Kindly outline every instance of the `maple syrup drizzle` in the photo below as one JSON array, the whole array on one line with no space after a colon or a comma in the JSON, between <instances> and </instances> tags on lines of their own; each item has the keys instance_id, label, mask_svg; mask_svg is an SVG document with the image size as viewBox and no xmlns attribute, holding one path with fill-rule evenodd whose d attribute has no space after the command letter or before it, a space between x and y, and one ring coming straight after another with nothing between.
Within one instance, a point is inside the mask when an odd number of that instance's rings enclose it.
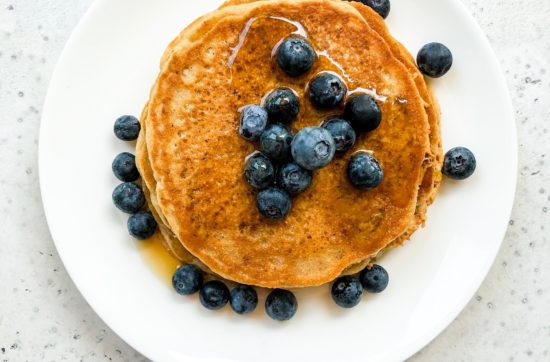
<instances>
[{"instance_id":1,"label":"maple syrup drizzle","mask_svg":"<svg viewBox=\"0 0 550 362\"><path fill-rule=\"evenodd\" d=\"M383 95L378 94L377 90L374 88L370 89L366 88L359 87L352 90L348 91L347 97L348 96L358 93L363 93L367 94L372 97L376 100L380 102L384 103L387 101L388 97Z\"/></svg>"},{"instance_id":2,"label":"maple syrup drizzle","mask_svg":"<svg viewBox=\"0 0 550 362\"><path fill-rule=\"evenodd\" d=\"M252 26L255 21L261 19L261 18L254 17L248 20L240 34L238 42L235 46L230 48L232 52L227 63L227 67L232 67L237 57L239 52L244 44L246 37ZM307 33L305 29L301 23L288 19L281 17L269 16L265 18L272 19L282 21L291 24L297 29L289 34L295 34L307 38ZM277 43L272 52L272 57L276 53L278 46L283 42L285 38L283 38Z\"/></svg>"},{"instance_id":3,"label":"maple syrup drizzle","mask_svg":"<svg viewBox=\"0 0 550 362\"><path fill-rule=\"evenodd\" d=\"M303 26L300 22L291 20L286 18L270 16L267 18L283 21L295 26L296 30L297 31L290 33L302 36L303 38L307 38L308 36L307 32Z\"/></svg>"},{"instance_id":4,"label":"maple syrup drizzle","mask_svg":"<svg viewBox=\"0 0 550 362\"><path fill-rule=\"evenodd\" d=\"M353 83L355 82L347 73L341 64L334 60L329 54L326 50L321 51L317 52L317 56L319 57L323 56L343 74L341 75L349 81L347 82Z\"/></svg>"},{"instance_id":5,"label":"maple syrup drizzle","mask_svg":"<svg viewBox=\"0 0 550 362\"><path fill-rule=\"evenodd\" d=\"M243 45L247 35L254 22L258 19L256 18L252 18L247 21L247 22L244 27L239 36L239 40L236 46L230 48L232 52L231 56L230 56L228 61L226 65L231 68L236 59L239 52Z\"/></svg>"},{"instance_id":6,"label":"maple syrup drizzle","mask_svg":"<svg viewBox=\"0 0 550 362\"><path fill-rule=\"evenodd\" d=\"M136 242L142 258L151 268L158 277L165 282L170 283L173 274L181 262L176 258L164 247L163 238L159 230L149 239L142 241Z\"/></svg>"}]
</instances>

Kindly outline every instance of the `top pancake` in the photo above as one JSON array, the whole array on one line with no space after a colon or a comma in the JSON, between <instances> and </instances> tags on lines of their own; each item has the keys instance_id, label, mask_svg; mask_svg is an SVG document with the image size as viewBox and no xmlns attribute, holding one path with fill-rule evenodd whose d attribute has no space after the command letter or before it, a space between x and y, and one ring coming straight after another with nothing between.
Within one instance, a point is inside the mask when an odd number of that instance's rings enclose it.
<instances>
[{"instance_id":1,"label":"top pancake","mask_svg":"<svg viewBox=\"0 0 550 362\"><path fill-rule=\"evenodd\" d=\"M375 254L403 232L414 214L425 154L428 150L428 123L418 91L405 66L395 58L380 36L367 26L355 10L344 4L330 1L306 0L298 2L274 1L229 7L201 19L195 26L195 31L172 44L174 52L169 56L152 92L149 107L146 138L151 166L154 174L159 207L175 234L188 250L221 276L244 283L272 287L283 287L316 285L332 280L348 266ZM380 161L385 171L385 180L378 189L361 192L350 185L345 176L345 167L353 151L334 160L327 168L316 172L312 187L294 200L294 207L286 219L275 222L262 219L255 209L255 194L242 179L245 156L254 151L254 146L238 137L238 109L244 105L257 102L270 90L279 86L290 86L299 93L303 110L292 126L296 130L308 125L317 125L325 119L342 111L320 112L312 108L304 94L308 79L324 69L342 74L350 89L363 88L376 90L386 101L380 103L383 113L382 124L376 131L359 136L354 150L371 150ZM296 30L294 25L275 17L301 22L315 48L342 66L343 72L325 56L320 57L312 71L303 77L289 78L282 73L271 59L272 49L280 40ZM245 27L249 31L242 38L240 53L234 50ZM232 67L227 65L236 53Z\"/></svg>"},{"instance_id":2,"label":"top pancake","mask_svg":"<svg viewBox=\"0 0 550 362\"><path fill-rule=\"evenodd\" d=\"M424 107L427 114L430 128L430 153L426 155L424 162L425 166L423 180L419 189L417 200L416 211L407 228L403 233L383 250L359 263L353 265L344 270L343 274L353 274L361 270L388 249L402 244L405 240L409 239L419 226L425 224L427 208L433 201L438 191L441 179L441 172L442 152L439 125L439 111L434 98L422 75L417 68L414 60L410 53L390 34L382 18L370 8L358 2L346 2L349 6L353 6L361 15L368 25L380 35L389 46L395 57L405 65L412 76L424 102ZM156 199L156 184L149 163L146 144L144 140L147 113L145 109L142 115L142 131L136 149L137 163L142 176L144 190L148 195L149 206L153 212L161 230L166 246L171 253L183 262L193 262L207 268L183 247L178 239L171 231L170 227L159 208ZM200 22L200 18L187 28L171 43L177 45L183 37L189 34ZM231 0L224 3L221 7L236 5L258 1L269 1L267 0ZM173 46L169 46L162 60L163 65L175 50Z\"/></svg>"},{"instance_id":3,"label":"top pancake","mask_svg":"<svg viewBox=\"0 0 550 362\"><path fill-rule=\"evenodd\" d=\"M410 53L396 40L392 37L380 16L368 7L358 2L345 2L351 6L355 7L370 27L378 33L389 46L395 57L405 65L412 76L424 102L424 107L427 114L430 128L430 153L426 155L424 162L425 169L422 183L419 189L415 213L405 231L376 255L371 256L361 262L346 268L342 274L353 274L361 270L389 249L402 244L405 240L409 239L419 226L424 224L428 205L432 203L438 191L441 178L441 170L442 153L439 128L439 111L434 98L422 75L418 70ZM159 224L165 245L170 252L184 263L192 262L207 270L206 266L199 261L185 249L177 238L171 231L170 227L159 209L156 199L156 182L149 164L146 144L144 140L147 113L144 109L142 116L143 125L136 151L138 166L142 175L144 191L148 194L148 203ZM224 3L222 7L258 1L269 1L267 0L235 0ZM193 25L186 28L172 43L175 44L188 33L193 30L195 24L199 24L200 18ZM163 64L174 51L174 47L168 47L164 57Z\"/></svg>"}]
</instances>

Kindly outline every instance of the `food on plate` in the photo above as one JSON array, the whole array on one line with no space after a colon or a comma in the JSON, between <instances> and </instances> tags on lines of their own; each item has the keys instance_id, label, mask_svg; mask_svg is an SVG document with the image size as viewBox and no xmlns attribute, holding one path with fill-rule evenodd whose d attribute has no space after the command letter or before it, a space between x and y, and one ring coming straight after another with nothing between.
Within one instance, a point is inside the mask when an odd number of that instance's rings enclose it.
<instances>
[{"instance_id":1,"label":"food on plate","mask_svg":"<svg viewBox=\"0 0 550 362\"><path fill-rule=\"evenodd\" d=\"M299 113L300 109L300 102L296 92L289 88L279 88L268 94L264 102L266 111L267 111L270 122L277 122L288 123L295 119Z\"/></svg>"},{"instance_id":2,"label":"food on plate","mask_svg":"<svg viewBox=\"0 0 550 362\"><path fill-rule=\"evenodd\" d=\"M312 180L312 172L300 166L297 163L292 162L278 166L279 167L277 179L277 184L290 194L295 195L305 191L311 184Z\"/></svg>"},{"instance_id":3,"label":"food on plate","mask_svg":"<svg viewBox=\"0 0 550 362\"><path fill-rule=\"evenodd\" d=\"M233 310L238 314L247 314L251 313L256 309L258 302L258 296L255 289L253 287L245 285L238 285L230 291L230 305Z\"/></svg>"},{"instance_id":4,"label":"food on plate","mask_svg":"<svg viewBox=\"0 0 550 362\"><path fill-rule=\"evenodd\" d=\"M351 308L356 306L361 300L363 292L363 288L358 278L350 275L337 278L334 282L331 289L332 298L337 305L344 308Z\"/></svg>"},{"instance_id":5,"label":"food on plate","mask_svg":"<svg viewBox=\"0 0 550 362\"><path fill-rule=\"evenodd\" d=\"M196 266L191 264L184 264L179 267L173 274L172 283L175 290L180 294L184 295L188 295L193 294L199 291L202 286L203 282L203 274L201 270Z\"/></svg>"},{"instance_id":6,"label":"food on plate","mask_svg":"<svg viewBox=\"0 0 550 362\"><path fill-rule=\"evenodd\" d=\"M280 67L287 75L295 77L303 74L309 71L312 67L315 61L316 55L314 50L309 41L305 38L292 36L294 37L289 37L282 42L276 51L277 57L277 62Z\"/></svg>"},{"instance_id":7,"label":"food on plate","mask_svg":"<svg viewBox=\"0 0 550 362\"><path fill-rule=\"evenodd\" d=\"M202 305L206 308L211 310L215 310L220 309L225 306L228 302L230 293L228 288L223 282L216 280L211 280L204 284L201 288L199 292L199 299Z\"/></svg>"},{"instance_id":8,"label":"food on plate","mask_svg":"<svg viewBox=\"0 0 550 362\"><path fill-rule=\"evenodd\" d=\"M373 189L380 185L384 178L384 173L377 159L372 154L366 153L361 153L353 156L349 162L347 170L349 181L357 188L366 190Z\"/></svg>"},{"instance_id":9,"label":"food on plate","mask_svg":"<svg viewBox=\"0 0 550 362\"><path fill-rule=\"evenodd\" d=\"M312 103L315 107L328 109L333 108L341 104L345 97L347 92L346 86L343 80L338 75L328 72L322 72L310 81L309 86L309 97Z\"/></svg>"},{"instance_id":10,"label":"food on plate","mask_svg":"<svg viewBox=\"0 0 550 362\"><path fill-rule=\"evenodd\" d=\"M292 131L286 126L278 122L267 127L260 137L260 151L274 161L279 162L287 160L290 158L291 148L291 143L293 138Z\"/></svg>"},{"instance_id":11,"label":"food on plate","mask_svg":"<svg viewBox=\"0 0 550 362\"><path fill-rule=\"evenodd\" d=\"M138 180L140 175L135 162L135 157L133 154L126 152L122 152L115 157L112 164L112 169L113 173L120 181L127 182L132 182Z\"/></svg>"},{"instance_id":12,"label":"food on plate","mask_svg":"<svg viewBox=\"0 0 550 362\"><path fill-rule=\"evenodd\" d=\"M140 211L130 216L127 222L127 225L130 235L139 240L146 240L152 237L156 231L157 227L157 223L151 213L147 211Z\"/></svg>"},{"instance_id":13,"label":"food on plate","mask_svg":"<svg viewBox=\"0 0 550 362\"><path fill-rule=\"evenodd\" d=\"M270 292L266 299L265 304L265 309L268 316L273 319L279 321L285 321L290 319L296 314L298 306L298 302L294 294L290 291L283 289L275 289Z\"/></svg>"},{"instance_id":14,"label":"food on plate","mask_svg":"<svg viewBox=\"0 0 550 362\"><path fill-rule=\"evenodd\" d=\"M473 153L468 149L464 147L455 147L447 152L444 159L442 171L444 175L452 179L461 180L468 178L473 174L476 168L476 159Z\"/></svg>"},{"instance_id":15,"label":"food on plate","mask_svg":"<svg viewBox=\"0 0 550 362\"><path fill-rule=\"evenodd\" d=\"M266 218L275 220L284 218L289 212L292 206L292 201L290 195L283 189L274 186L261 191L257 194L256 204L258 211Z\"/></svg>"},{"instance_id":16,"label":"food on plate","mask_svg":"<svg viewBox=\"0 0 550 362\"><path fill-rule=\"evenodd\" d=\"M322 127L326 129L332 136L335 143L336 148L336 152L343 152L347 151L352 148L355 143L356 139L356 133L354 129L348 121L343 119L337 118L333 118L322 124Z\"/></svg>"},{"instance_id":17,"label":"food on plate","mask_svg":"<svg viewBox=\"0 0 550 362\"><path fill-rule=\"evenodd\" d=\"M434 42L423 46L418 53L417 58L417 64L422 73L433 78L438 78L446 74L451 68L453 61L452 53L446 46L440 43Z\"/></svg>"},{"instance_id":18,"label":"food on plate","mask_svg":"<svg viewBox=\"0 0 550 362\"><path fill-rule=\"evenodd\" d=\"M132 141L137 139L139 135L140 131L140 122L135 116L125 115L118 118L115 122L114 128L114 132L117 138L121 140L128 141Z\"/></svg>"},{"instance_id":19,"label":"food on plate","mask_svg":"<svg viewBox=\"0 0 550 362\"><path fill-rule=\"evenodd\" d=\"M318 126L309 126L300 130L293 139L291 145L291 153L295 162L305 169L312 171L320 169L328 165L332 160L336 151L336 145L330 132L323 128Z\"/></svg>"},{"instance_id":20,"label":"food on plate","mask_svg":"<svg viewBox=\"0 0 550 362\"><path fill-rule=\"evenodd\" d=\"M117 186L114 190L112 194L112 199L114 204L117 208L123 212L131 214L138 212L145 204L145 198L144 194L142 190L139 186L134 183L129 182L125 182Z\"/></svg>"},{"instance_id":21,"label":"food on plate","mask_svg":"<svg viewBox=\"0 0 550 362\"><path fill-rule=\"evenodd\" d=\"M244 176L249 185L256 189L264 189L273 184L275 179L275 169L268 157L261 153L256 152L246 157L247 158L245 162Z\"/></svg>"},{"instance_id":22,"label":"food on plate","mask_svg":"<svg viewBox=\"0 0 550 362\"><path fill-rule=\"evenodd\" d=\"M386 289L389 281L389 277L387 272L382 266L374 264L370 267L365 268L360 274L359 277L362 285L365 290L370 293L379 293Z\"/></svg>"},{"instance_id":23,"label":"food on plate","mask_svg":"<svg viewBox=\"0 0 550 362\"><path fill-rule=\"evenodd\" d=\"M454 179L469 177L475 169L475 157L465 148L455 148L443 158L437 102L422 74L439 78L452 66L452 54L443 44L431 43L421 49L416 60L390 33L383 21L390 11L389 1L293 0L232 0L189 25L170 43L161 59L160 71L139 122L134 116L123 116L115 122L115 133L121 140L136 140L136 156L121 153L113 163L113 173L125 183L116 188L112 198L118 209L133 214L127 224L130 234L141 240L158 229L167 250L182 263L171 280L177 293L187 295L199 292L200 303L208 309L221 309L228 303L237 314L253 313L259 301L254 286L272 289L264 304L270 318L281 321L291 319L297 311L297 296L287 289L316 286L332 282L331 295L336 304L347 309L358 305L364 293L379 293L389 285L387 270L373 263L384 253L408 240L426 221L427 207L435 200L443 173ZM132 182L137 180L133 167L139 170L141 186ZM143 211L146 202L150 212Z\"/></svg>"}]
</instances>

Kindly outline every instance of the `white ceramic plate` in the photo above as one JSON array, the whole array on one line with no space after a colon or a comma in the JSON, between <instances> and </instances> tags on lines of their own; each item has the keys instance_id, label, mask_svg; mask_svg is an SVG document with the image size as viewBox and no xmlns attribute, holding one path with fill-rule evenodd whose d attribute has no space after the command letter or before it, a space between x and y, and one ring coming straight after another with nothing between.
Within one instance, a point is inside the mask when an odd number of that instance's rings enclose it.
<instances>
[{"instance_id":1,"label":"white ceramic plate","mask_svg":"<svg viewBox=\"0 0 550 362\"><path fill-rule=\"evenodd\" d=\"M478 170L472 178L462 182L445 181L440 196L430 209L427 227L416 234L411 242L387 255L382 262L389 272L391 281L387 290L378 296L368 295L354 310L343 310L334 306L327 286L297 292L299 307L297 315L287 323L274 323L263 314L263 293L258 310L250 317L235 316L228 307L218 312L206 311L195 297L180 297L152 272L126 231L126 216L116 210L111 201L111 193L117 182L109 169L115 154L133 147L115 139L112 130L114 120L121 114L139 114L158 71L158 62L167 43L192 20L219 5L222 1L144 0L97 0L76 29L60 59L51 83L43 114L40 142L40 175L43 199L50 228L60 255L79 290L101 318L127 342L148 357L157 361L284 361L391 361L405 359L420 349L444 329L459 313L480 285L495 257L506 229L515 191L516 169L516 136L511 103L497 62L484 35L458 0L392 0L392 10L388 22L391 31L415 54L422 45L431 41L440 41L452 49L455 61L452 69L445 77L432 82L441 106L444 149L463 144L473 150L478 160Z\"/></svg>"}]
</instances>

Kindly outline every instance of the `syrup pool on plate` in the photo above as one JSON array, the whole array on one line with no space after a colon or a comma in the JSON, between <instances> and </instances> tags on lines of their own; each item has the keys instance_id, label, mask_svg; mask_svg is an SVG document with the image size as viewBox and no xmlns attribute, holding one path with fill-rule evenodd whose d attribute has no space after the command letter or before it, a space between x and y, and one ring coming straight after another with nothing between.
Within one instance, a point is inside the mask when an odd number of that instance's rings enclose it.
<instances>
[{"instance_id":1,"label":"syrup pool on plate","mask_svg":"<svg viewBox=\"0 0 550 362\"><path fill-rule=\"evenodd\" d=\"M136 241L136 244L143 260L148 264L156 275L164 281L168 283L172 280L172 276L174 272L181 263L178 259L177 259L164 247L162 234L158 231L149 239L142 241Z\"/></svg>"}]
</instances>

